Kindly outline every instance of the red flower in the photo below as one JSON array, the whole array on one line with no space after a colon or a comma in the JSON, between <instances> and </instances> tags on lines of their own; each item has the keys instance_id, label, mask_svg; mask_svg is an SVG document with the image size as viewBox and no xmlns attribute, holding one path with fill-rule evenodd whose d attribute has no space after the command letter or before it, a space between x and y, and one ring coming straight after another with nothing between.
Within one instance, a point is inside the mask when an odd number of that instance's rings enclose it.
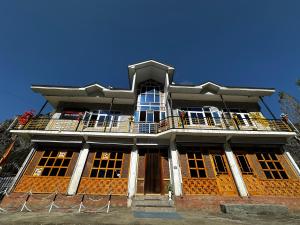
<instances>
[{"instance_id":1,"label":"red flower","mask_svg":"<svg viewBox=\"0 0 300 225\"><path fill-rule=\"evenodd\" d=\"M29 119L33 117L34 115L34 110L30 110L32 111L27 111L23 113L23 115L18 118L18 120L19 124L24 125L29 121Z\"/></svg>"}]
</instances>

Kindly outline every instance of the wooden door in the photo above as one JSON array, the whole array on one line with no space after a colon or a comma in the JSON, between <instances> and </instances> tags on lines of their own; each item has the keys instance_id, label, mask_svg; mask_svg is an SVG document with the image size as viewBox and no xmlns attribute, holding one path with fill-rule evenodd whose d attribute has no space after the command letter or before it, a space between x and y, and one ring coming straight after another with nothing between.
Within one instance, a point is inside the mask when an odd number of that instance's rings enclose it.
<instances>
[{"instance_id":1,"label":"wooden door","mask_svg":"<svg viewBox=\"0 0 300 225\"><path fill-rule=\"evenodd\" d=\"M145 178L144 193L147 194L160 194L161 192L161 161L160 152L157 150L148 150L146 154L145 173Z\"/></svg>"}]
</instances>

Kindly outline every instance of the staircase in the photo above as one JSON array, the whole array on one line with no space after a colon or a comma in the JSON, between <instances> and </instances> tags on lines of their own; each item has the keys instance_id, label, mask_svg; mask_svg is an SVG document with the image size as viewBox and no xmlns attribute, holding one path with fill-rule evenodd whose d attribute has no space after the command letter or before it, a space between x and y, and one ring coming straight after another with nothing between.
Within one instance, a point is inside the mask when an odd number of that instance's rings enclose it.
<instances>
[{"instance_id":1,"label":"staircase","mask_svg":"<svg viewBox=\"0 0 300 225\"><path fill-rule=\"evenodd\" d=\"M172 200L169 201L168 196L156 195L144 195L140 196L135 196L132 203L132 209L133 211L152 212L175 212L176 210L174 206L174 201Z\"/></svg>"}]
</instances>

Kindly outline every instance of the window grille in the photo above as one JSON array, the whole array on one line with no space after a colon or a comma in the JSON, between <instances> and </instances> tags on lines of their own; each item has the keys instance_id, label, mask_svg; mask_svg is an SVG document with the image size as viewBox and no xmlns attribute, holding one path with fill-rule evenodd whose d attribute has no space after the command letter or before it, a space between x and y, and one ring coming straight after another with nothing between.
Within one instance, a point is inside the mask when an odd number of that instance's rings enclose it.
<instances>
[{"instance_id":1,"label":"window grille","mask_svg":"<svg viewBox=\"0 0 300 225\"><path fill-rule=\"evenodd\" d=\"M212 154L213 159L217 175L218 174L228 174L228 171L225 163L224 156L225 155L219 154Z\"/></svg>"},{"instance_id":2,"label":"window grille","mask_svg":"<svg viewBox=\"0 0 300 225\"><path fill-rule=\"evenodd\" d=\"M90 174L90 177L107 178L121 178L122 172L122 167L124 159L124 153L118 152L96 152L94 157L93 164Z\"/></svg>"},{"instance_id":3,"label":"window grille","mask_svg":"<svg viewBox=\"0 0 300 225\"><path fill-rule=\"evenodd\" d=\"M256 156L265 175L267 179L288 179L288 177L277 157L275 153L268 153L264 152L266 153L256 153Z\"/></svg>"},{"instance_id":4,"label":"window grille","mask_svg":"<svg viewBox=\"0 0 300 225\"><path fill-rule=\"evenodd\" d=\"M236 156L240 169L243 175L244 174L253 174L253 171L249 163L245 154L236 154Z\"/></svg>"},{"instance_id":5,"label":"window grille","mask_svg":"<svg viewBox=\"0 0 300 225\"><path fill-rule=\"evenodd\" d=\"M207 177L206 172L204 161L202 153L198 152L194 153L189 152L188 154L187 152L188 164L190 173L190 177L193 178L203 178Z\"/></svg>"},{"instance_id":6,"label":"window grille","mask_svg":"<svg viewBox=\"0 0 300 225\"><path fill-rule=\"evenodd\" d=\"M73 155L73 151L59 151L56 150L52 151L45 151L38 164L35 168L33 176L65 176L66 173Z\"/></svg>"}]
</instances>

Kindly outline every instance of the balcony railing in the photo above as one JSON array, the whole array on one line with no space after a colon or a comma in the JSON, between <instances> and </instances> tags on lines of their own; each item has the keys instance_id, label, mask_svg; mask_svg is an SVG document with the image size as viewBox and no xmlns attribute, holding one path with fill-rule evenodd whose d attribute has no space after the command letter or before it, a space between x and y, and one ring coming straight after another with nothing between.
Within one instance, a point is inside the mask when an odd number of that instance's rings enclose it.
<instances>
[{"instance_id":1,"label":"balcony railing","mask_svg":"<svg viewBox=\"0 0 300 225\"><path fill-rule=\"evenodd\" d=\"M29 120L26 125L15 124L14 130L34 130L57 131L99 132L118 133L129 133L152 134L160 133L172 129L187 129L210 130L221 130L244 131L264 131L291 132L292 130L289 125L282 120L278 119L266 119L260 118L258 119L250 118L245 119L231 118L226 119L218 117L214 118L213 117L201 118L183 118L179 116L171 116L156 123L140 122L135 122L129 119L119 121L104 121L92 120L86 121L82 120L62 119L51 119L47 117L36 117Z\"/></svg>"}]
</instances>

